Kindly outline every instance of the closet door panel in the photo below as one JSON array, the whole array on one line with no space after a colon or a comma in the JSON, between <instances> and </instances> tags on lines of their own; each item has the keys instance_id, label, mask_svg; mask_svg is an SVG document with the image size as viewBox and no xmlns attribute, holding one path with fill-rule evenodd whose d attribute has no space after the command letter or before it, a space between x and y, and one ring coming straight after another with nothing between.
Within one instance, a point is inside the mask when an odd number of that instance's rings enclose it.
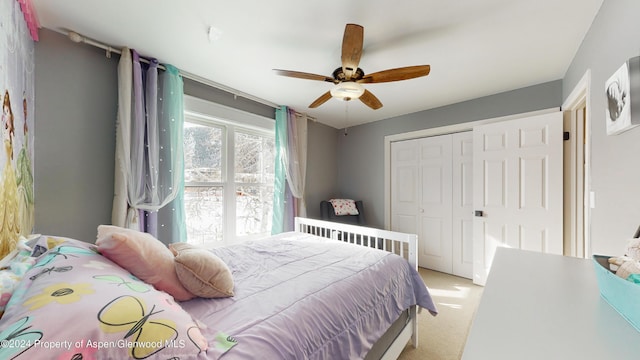
<instances>
[{"instance_id":1,"label":"closet door panel","mask_svg":"<svg viewBox=\"0 0 640 360\"><path fill-rule=\"evenodd\" d=\"M451 212L452 204L451 200L452 184L451 174L452 170L452 140L450 135L437 136L420 139L420 191L421 195L419 209L421 224L421 230L419 234L419 262L421 266L431 269L448 273L452 273L452 223Z\"/></svg>"},{"instance_id":2,"label":"closet door panel","mask_svg":"<svg viewBox=\"0 0 640 360\"><path fill-rule=\"evenodd\" d=\"M391 144L392 175L391 194L392 203L391 216L392 230L416 233L419 237L419 266L470 278L472 274L473 254L473 224L472 217L473 195L473 165L472 158L473 148L471 132L402 141Z\"/></svg>"},{"instance_id":3,"label":"closet door panel","mask_svg":"<svg viewBox=\"0 0 640 360\"><path fill-rule=\"evenodd\" d=\"M473 274L473 174L473 132L464 132L462 133L452 134L452 182L453 186L452 197L452 249L453 257L452 262L453 270L452 274L471 279Z\"/></svg>"},{"instance_id":4,"label":"closet door panel","mask_svg":"<svg viewBox=\"0 0 640 360\"><path fill-rule=\"evenodd\" d=\"M419 145L417 140L410 140L393 143L391 145L391 156L392 160L391 179L391 229L394 231L400 231L415 234L419 234L418 218L419 210L420 188L418 185L420 180L419 169Z\"/></svg>"}]
</instances>

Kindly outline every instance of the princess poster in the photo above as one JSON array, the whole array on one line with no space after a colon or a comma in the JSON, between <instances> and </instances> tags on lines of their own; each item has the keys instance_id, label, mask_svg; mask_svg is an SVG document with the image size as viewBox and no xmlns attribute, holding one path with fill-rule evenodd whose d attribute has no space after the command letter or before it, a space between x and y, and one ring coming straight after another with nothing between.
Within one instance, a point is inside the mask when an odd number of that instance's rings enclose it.
<instances>
[{"instance_id":1,"label":"princess poster","mask_svg":"<svg viewBox=\"0 0 640 360\"><path fill-rule=\"evenodd\" d=\"M2 0L0 4L0 98L2 106L1 120L2 146L0 152L0 245L0 258L4 257L14 246L20 236L27 236L32 232L34 224L33 140L34 115L34 42L31 37L18 1Z\"/></svg>"}]
</instances>

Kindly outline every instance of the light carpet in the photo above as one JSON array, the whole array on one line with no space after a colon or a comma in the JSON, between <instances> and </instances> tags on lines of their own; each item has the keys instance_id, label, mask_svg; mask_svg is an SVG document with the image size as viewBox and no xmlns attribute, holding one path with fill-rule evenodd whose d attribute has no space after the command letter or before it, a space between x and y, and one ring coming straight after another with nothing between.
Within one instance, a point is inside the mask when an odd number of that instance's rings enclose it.
<instances>
[{"instance_id":1,"label":"light carpet","mask_svg":"<svg viewBox=\"0 0 640 360\"><path fill-rule=\"evenodd\" d=\"M475 285L468 279L420 268L420 274L428 288L439 312L435 318L427 311L423 311L418 315L419 333L418 349L414 349L410 341L398 359L403 360L459 360L462 356L464 345L474 316L482 295L483 287Z\"/></svg>"}]
</instances>

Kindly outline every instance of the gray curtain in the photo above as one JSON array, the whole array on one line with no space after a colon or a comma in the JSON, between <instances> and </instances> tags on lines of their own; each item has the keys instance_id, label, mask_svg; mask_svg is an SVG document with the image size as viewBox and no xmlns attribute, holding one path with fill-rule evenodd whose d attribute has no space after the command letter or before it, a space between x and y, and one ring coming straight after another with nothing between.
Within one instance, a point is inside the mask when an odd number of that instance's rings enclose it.
<instances>
[{"instance_id":1,"label":"gray curtain","mask_svg":"<svg viewBox=\"0 0 640 360\"><path fill-rule=\"evenodd\" d=\"M184 120L183 97L183 82L178 70L170 65L164 63L165 71L159 71L157 60L151 59L148 64L142 62L136 51L124 48L119 65L119 103L116 136L116 160L115 191L112 218L112 224L147 232L157 237L157 211L176 199L181 199L180 193L183 189L183 128ZM176 204L174 214L174 224L184 225L183 204ZM178 241L186 239L186 229L184 237Z\"/></svg>"}]
</instances>

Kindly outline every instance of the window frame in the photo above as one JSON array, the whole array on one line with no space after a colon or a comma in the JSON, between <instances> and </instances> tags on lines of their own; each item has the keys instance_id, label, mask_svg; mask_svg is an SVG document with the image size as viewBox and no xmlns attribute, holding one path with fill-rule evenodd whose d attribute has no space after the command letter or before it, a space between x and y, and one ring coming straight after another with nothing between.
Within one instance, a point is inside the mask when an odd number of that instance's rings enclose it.
<instances>
[{"instance_id":1,"label":"window frame","mask_svg":"<svg viewBox=\"0 0 640 360\"><path fill-rule=\"evenodd\" d=\"M185 123L191 123L199 125L216 127L222 129L222 139L223 153L221 161L222 182L185 182L184 186L223 186L223 220L224 218L222 241L206 242L198 245L206 247L213 247L226 245L261 237L266 234L256 234L241 236L236 236L236 187L239 183L235 183L235 140L236 132L275 138L275 120L190 96L184 95L184 107ZM256 183L250 185L260 185L264 183Z\"/></svg>"}]
</instances>

